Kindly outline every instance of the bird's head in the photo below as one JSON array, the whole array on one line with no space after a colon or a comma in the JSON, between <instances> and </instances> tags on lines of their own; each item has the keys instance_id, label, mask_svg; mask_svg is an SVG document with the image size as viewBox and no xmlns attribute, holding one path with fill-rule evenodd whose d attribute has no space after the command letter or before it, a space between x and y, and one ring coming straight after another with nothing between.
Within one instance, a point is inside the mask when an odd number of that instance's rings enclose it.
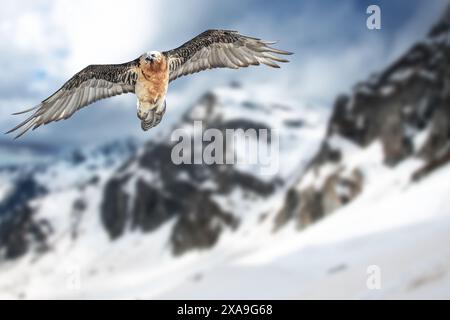
<instances>
[{"instance_id":1,"label":"bird's head","mask_svg":"<svg viewBox=\"0 0 450 320\"><path fill-rule=\"evenodd\" d=\"M162 58L162 56L161 52L157 51L151 51L144 53L141 57L141 61L147 64L151 64L155 62L160 62Z\"/></svg>"}]
</instances>

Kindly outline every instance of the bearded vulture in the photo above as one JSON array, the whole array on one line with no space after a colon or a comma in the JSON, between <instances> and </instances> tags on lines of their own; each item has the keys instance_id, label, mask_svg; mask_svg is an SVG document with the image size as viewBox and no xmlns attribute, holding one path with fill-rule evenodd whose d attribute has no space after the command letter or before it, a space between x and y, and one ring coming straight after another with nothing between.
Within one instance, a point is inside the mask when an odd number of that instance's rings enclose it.
<instances>
[{"instance_id":1,"label":"bearded vulture","mask_svg":"<svg viewBox=\"0 0 450 320\"><path fill-rule=\"evenodd\" d=\"M145 131L159 124L165 111L166 105L165 101L169 82L182 76L213 68L230 68L235 69L262 64L275 68L280 68L276 62L289 62L273 54L288 55L293 53L269 47L274 43L251 37L242 35L236 31L224 30L207 30L175 49L163 52L153 51L146 52L133 61L121 64L99 65L89 65L71 78L56 92L33 108L13 114L20 114L32 112L28 118L7 133L21 129L16 137L20 137L30 129L35 129L50 122L69 118L78 110L96 101L125 93L134 93L137 97L137 115L141 122L141 128Z\"/></svg>"}]
</instances>

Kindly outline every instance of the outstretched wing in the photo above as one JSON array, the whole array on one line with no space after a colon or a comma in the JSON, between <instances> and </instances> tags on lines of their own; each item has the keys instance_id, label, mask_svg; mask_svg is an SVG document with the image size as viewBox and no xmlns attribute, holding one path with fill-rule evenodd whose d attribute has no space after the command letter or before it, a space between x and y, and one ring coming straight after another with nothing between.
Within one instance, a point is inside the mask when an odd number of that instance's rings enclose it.
<instances>
[{"instance_id":1,"label":"outstretched wing","mask_svg":"<svg viewBox=\"0 0 450 320\"><path fill-rule=\"evenodd\" d=\"M91 65L85 68L76 74L62 86L59 90L35 107L15 114L20 114L34 111L32 115L13 129L6 133L10 133L21 128L23 130L15 137L17 138L21 136L31 128L35 129L50 122L68 118L73 115L76 111L98 100L110 97L124 93L134 92L135 85L137 78L136 68L138 65L138 59L127 63L114 65Z\"/></svg>"},{"instance_id":2,"label":"outstretched wing","mask_svg":"<svg viewBox=\"0 0 450 320\"><path fill-rule=\"evenodd\" d=\"M289 61L273 55L273 53L284 55L288 55L293 53L269 47L275 42L269 42L259 39L242 35L235 31L223 30L207 30L181 46L177 48L163 53L168 60L169 70L169 80L171 81L181 76L198 72L203 70L215 68L231 68L235 69L252 65L258 65L262 63L271 67L280 68L274 61L283 62Z\"/></svg>"}]
</instances>

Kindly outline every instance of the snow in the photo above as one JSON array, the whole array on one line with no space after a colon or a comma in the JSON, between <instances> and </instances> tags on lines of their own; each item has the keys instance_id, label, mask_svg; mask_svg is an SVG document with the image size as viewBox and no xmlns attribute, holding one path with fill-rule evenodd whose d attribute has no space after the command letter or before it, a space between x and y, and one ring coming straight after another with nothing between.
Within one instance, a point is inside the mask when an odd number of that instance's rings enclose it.
<instances>
[{"instance_id":1,"label":"snow","mask_svg":"<svg viewBox=\"0 0 450 320\"><path fill-rule=\"evenodd\" d=\"M431 82L433 82L437 80L437 78L436 73L429 70L425 70L423 69L419 71L419 75L423 78Z\"/></svg>"},{"instance_id":2,"label":"snow","mask_svg":"<svg viewBox=\"0 0 450 320\"><path fill-rule=\"evenodd\" d=\"M414 75L415 70L412 68L403 68L390 75L389 79L393 82L404 82L406 81Z\"/></svg>"},{"instance_id":3,"label":"snow","mask_svg":"<svg viewBox=\"0 0 450 320\"><path fill-rule=\"evenodd\" d=\"M430 135L430 131L431 131L429 127L427 127L427 128L421 131L417 134L415 136L413 139L413 143L414 149L416 152L422 149L422 148L428 140Z\"/></svg>"},{"instance_id":4,"label":"snow","mask_svg":"<svg viewBox=\"0 0 450 320\"><path fill-rule=\"evenodd\" d=\"M2 177L0 177L0 202L8 195L11 190L11 186L5 178L6 181L3 181Z\"/></svg>"},{"instance_id":5,"label":"snow","mask_svg":"<svg viewBox=\"0 0 450 320\"><path fill-rule=\"evenodd\" d=\"M402 181L383 191L384 198L374 201L384 184L374 185L352 204L300 233L293 226L261 245L257 251L245 255L204 273L201 281L187 281L162 296L164 298L254 299L343 298L347 299L402 298L450 298L450 252L446 249L450 238L450 202L445 198L450 190L450 165L423 182L409 186L405 178L404 170L399 170L392 179ZM368 278L367 269L373 265L379 266L381 273L381 290L372 290L365 286Z\"/></svg>"},{"instance_id":6,"label":"snow","mask_svg":"<svg viewBox=\"0 0 450 320\"><path fill-rule=\"evenodd\" d=\"M330 148L342 151L341 163L321 166L318 171L310 170L298 185L299 189L309 186L321 187L327 177L338 170L343 177L358 168L364 181L362 193L349 204L304 230L298 230L294 221L274 233L274 222L280 209L284 205L286 190L299 180L307 162L316 152L325 133L327 113L324 109L304 107L295 109L257 101L255 109L245 114L243 104L250 99L241 89L229 88L216 90L220 103L228 106L219 111L229 120L238 115L283 129L280 138L280 169L276 174L287 182L272 195L264 198L235 187L228 195L214 195L213 200L226 211L232 212L240 222L238 229L225 228L215 246L211 249L191 251L177 258L172 253L170 240L176 217L149 234L129 228L125 235L112 241L104 229L99 212L106 180L122 162L119 158L109 166L101 155L75 167L62 161L38 176L40 182L51 185L51 194L32 201L32 206L39 209L36 219L49 219L55 231L50 238L50 250L42 256L32 252L14 261L2 261L0 265L0 299L34 298L41 299L164 299L294 299L305 298L380 299L450 298L450 253L447 248L450 238L450 165L441 168L419 182L411 183L411 174L423 164L419 159L407 159L394 168L384 166L382 145L378 139L364 149L337 135L329 137ZM121 174L134 173L153 185L160 183L160 176L142 170L139 166L131 166ZM380 289L370 289L367 285L372 265L380 270ZM71 204L78 199L84 200L88 206L78 217ZM415 136L415 146L420 147L428 133L424 131ZM283 126L284 121L296 119L305 123L298 127ZM125 187L128 194L133 195L136 181L133 177ZM85 184L94 174L100 179L96 185ZM212 190L218 186L208 180L201 187ZM8 192L7 183L1 183L0 197ZM270 108L276 108L276 118ZM0 176L3 182L7 177Z\"/></svg>"},{"instance_id":7,"label":"snow","mask_svg":"<svg viewBox=\"0 0 450 320\"><path fill-rule=\"evenodd\" d=\"M292 223L277 233L273 233L273 218L283 199L274 197L271 201L253 205L252 213L241 216L243 222L237 231L226 230L215 247L211 250L195 251L177 258L170 254L168 239L174 220L169 221L155 232L146 234L136 231L113 242L108 239L101 226L97 212L101 194L93 187L87 188L83 196L92 197L80 229L84 233L75 241L67 235L70 228L66 218L59 216L61 209L74 195L71 191L64 191L40 204L47 207L45 213L53 212L59 230L65 230L52 239L54 245L49 253L38 258L28 254L24 259L0 265L0 298L41 298L86 299L101 298L152 299L161 298L190 299L207 298L260 299L335 298L366 299L385 298L450 298L450 254L447 249L450 238L450 203L447 196L450 191L450 166L445 167L418 183L410 184L410 174L418 164L414 161L406 161L394 169L380 167L367 184L361 196L325 219L300 232ZM381 290L367 289L367 268L373 265L379 266L381 273ZM269 215L262 221L259 215L263 206ZM374 145L365 152L369 154L378 148ZM233 197L240 201L239 189Z\"/></svg>"},{"instance_id":8,"label":"snow","mask_svg":"<svg viewBox=\"0 0 450 320\"><path fill-rule=\"evenodd\" d=\"M388 96L392 95L395 91L395 87L391 85L387 85L389 86L385 86L379 89L380 94L383 96Z\"/></svg>"}]
</instances>

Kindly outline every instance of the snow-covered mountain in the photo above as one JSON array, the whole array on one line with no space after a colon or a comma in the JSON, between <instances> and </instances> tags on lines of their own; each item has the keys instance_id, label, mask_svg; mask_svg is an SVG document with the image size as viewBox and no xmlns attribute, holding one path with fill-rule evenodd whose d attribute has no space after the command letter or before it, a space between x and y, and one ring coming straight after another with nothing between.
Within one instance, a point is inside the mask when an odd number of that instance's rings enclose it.
<instances>
[{"instance_id":1,"label":"snow-covered mountain","mask_svg":"<svg viewBox=\"0 0 450 320\"><path fill-rule=\"evenodd\" d=\"M269 201L282 190L288 180L299 171L308 159L297 157L295 146L314 148L317 144L315 140L311 143L310 139L317 139L323 131L323 126L308 123L299 112L288 106L254 102L246 91L238 87L229 87L217 89L204 95L180 120L176 127L189 134L189 139L194 139L195 134L201 134L210 128L220 129L225 138L225 129L242 129L269 130L276 129L280 155L276 170L270 174L265 174L257 164L252 166L244 163L230 164L174 164L171 158L172 149L179 141L173 141L168 137L160 143L149 142L139 153L113 174L106 183L101 207L102 221L110 237L114 239L131 230L154 231L170 220L174 224L170 237L170 246L174 254L180 254L192 249L210 247L215 244L224 230L237 228L245 220L267 213ZM238 137L233 149L238 157L245 152L244 137ZM276 143L269 138L264 140L260 138L254 141L247 141L251 144L266 143ZM195 133L195 121L202 121L203 131ZM209 143L202 141L202 148L193 151L201 154ZM230 153L232 146L225 145L224 154Z\"/></svg>"},{"instance_id":2,"label":"snow-covered mountain","mask_svg":"<svg viewBox=\"0 0 450 320\"><path fill-rule=\"evenodd\" d=\"M105 275L112 272L119 277L129 275L141 259L147 261L141 266L151 274L181 265L184 260L197 256L203 261L220 242L225 238L234 247L237 239L258 229L265 230L263 234L271 233L273 221L270 217L280 206L287 186L299 175L319 146L318 142L324 134L327 112L323 109L304 108L259 101L249 91L234 83L227 87L219 88L205 94L181 117L172 130L181 129L193 140L196 134L195 125L200 120L204 131L213 127L224 134L226 129L267 130L268 138L237 136L232 145L225 144L224 155L234 151L237 159L245 155L246 147L276 144L277 158L276 169L266 173L258 164L239 162L235 164L174 164L171 158L172 149L179 141L172 139L171 134L137 147L135 143L127 141L88 151L75 151L68 157L41 166L32 166L16 171L4 170L2 177L5 187L2 194L2 209L0 235L0 253L4 263L2 273L10 276L0 277L0 288L15 288L12 292L7 289L0 291L10 297L24 296L29 297L43 293L34 291L34 281L61 281L66 267L77 266L89 272ZM71 293L62 281L60 287L50 290L52 296L70 297ZM61 273L44 276L38 274L50 266ZM23 281L22 272L29 273L28 281L19 286L15 281ZM202 152L209 142L202 141L201 149L192 152ZM298 157L298 149L307 152L304 156ZM235 251L231 247L224 257ZM217 260L213 252L211 263Z\"/></svg>"},{"instance_id":3,"label":"snow-covered mountain","mask_svg":"<svg viewBox=\"0 0 450 320\"><path fill-rule=\"evenodd\" d=\"M302 228L351 201L363 192L365 187L380 180L380 171L391 170L407 162L411 162L410 180L416 181L450 161L450 28L450 6L449 9L432 29L426 39L417 43L405 54L385 70L356 85L350 95L343 95L337 98L332 116L328 125L327 134L318 153L309 165L309 170L288 194L287 207L279 214L279 220L283 222L294 218Z\"/></svg>"},{"instance_id":4,"label":"snow-covered mountain","mask_svg":"<svg viewBox=\"0 0 450 320\"><path fill-rule=\"evenodd\" d=\"M52 158L56 156L58 152L57 148L50 145L40 144L21 144L17 145L10 141L0 140L0 152L1 156L0 161L0 167L4 167L8 166L13 167L28 165L32 163L43 162Z\"/></svg>"},{"instance_id":5,"label":"snow-covered mountain","mask_svg":"<svg viewBox=\"0 0 450 320\"><path fill-rule=\"evenodd\" d=\"M446 247L450 237L450 166L450 128L450 8L432 29L427 38L419 42L385 70L356 85L351 93L337 98L330 117L326 108L285 105L258 100L248 89L235 84L206 93L183 114L167 135L141 145L127 141L94 150L74 152L73 156L42 165L0 171L0 298L210 298L290 298L450 298L450 256ZM204 129L268 129L271 138L239 139L231 148L227 145L223 153L236 152L238 158L245 149L245 143L270 145L279 142L278 170L267 174L258 165L234 164L174 164L172 154L175 144L170 133L182 128L191 141L197 137L195 121L201 121ZM194 156L209 143L202 141L199 149L193 149Z\"/></svg>"},{"instance_id":6,"label":"snow-covered mountain","mask_svg":"<svg viewBox=\"0 0 450 320\"><path fill-rule=\"evenodd\" d=\"M87 186L96 185L104 175L119 166L137 150L139 143L131 139L106 144L100 147L83 150L74 150L64 155L32 163L12 166L10 165L0 168L0 259L16 258L28 252L31 247L40 249L48 248L47 238L55 229L53 220L40 210L39 205L34 206L33 202L52 201L54 195L70 192L81 194ZM74 203L66 202L63 207L58 208L61 212L61 218L68 217L72 206L76 207L80 205L79 201Z\"/></svg>"}]
</instances>

